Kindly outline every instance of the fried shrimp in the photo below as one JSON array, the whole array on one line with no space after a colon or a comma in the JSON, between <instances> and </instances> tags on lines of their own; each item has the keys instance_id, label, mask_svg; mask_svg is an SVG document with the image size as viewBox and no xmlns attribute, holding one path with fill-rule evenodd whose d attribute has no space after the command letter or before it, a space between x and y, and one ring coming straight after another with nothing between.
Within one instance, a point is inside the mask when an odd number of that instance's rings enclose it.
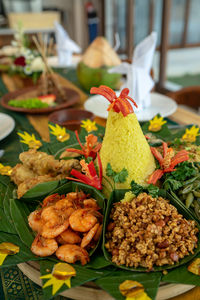
<instances>
[{"instance_id":1,"label":"fried shrimp","mask_svg":"<svg viewBox=\"0 0 200 300\"><path fill-rule=\"evenodd\" d=\"M29 215L28 220L29 225L33 231L40 232L41 228L42 230L43 222L41 218L41 212L43 211L39 210L36 210L34 211Z\"/></svg>"},{"instance_id":2,"label":"fried shrimp","mask_svg":"<svg viewBox=\"0 0 200 300\"><path fill-rule=\"evenodd\" d=\"M99 227L99 223L98 223L93 227L92 227L88 233L84 236L81 243L81 247L84 248L91 242L97 231Z\"/></svg>"},{"instance_id":3,"label":"fried shrimp","mask_svg":"<svg viewBox=\"0 0 200 300\"><path fill-rule=\"evenodd\" d=\"M59 216L57 211L56 211L54 206L49 206L47 207L46 207L42 210L41 217L44 222L51 222L52 227L53 225L54 224L58 224L59 222Z\"/></svg>"},{"instance_id":4,"label":"fried shrimp","mask_svg":"<svg viewBox=\"0 0 200 300\"><path fill-rule=\"evenodd\" d=\"M69 228L62 233L60 235L61 238L65 245L66 244L79 244L81 241L81 237L75 232ZM61 243L63 244L62 241Z\"/></svg>"},{"instance_id":5,"label":"fried shrimp","mask_svg":"<svg viewBox=\"0 0 200 300\"><path fill-rule=\"evenodd\" d=\"M38 234L34 240L31 247L31 250L35 255L43 257L51 255L58 249L58 245L55 239L46 239L41 236Z\"/></svg>"},{"instance_id":6,"label":"fried shrimp","mask_svg":"<svg viewBox=\"0 0 200 300\"><path fill-rule=\"evenodd\" d=\"M69 220L67 219L63 223L57 224L55 224L51 225L51 222L46 223L43 227L41 233L41 235L45 238L51 239L56 237L66 230L68 228L69 224Z\"/></svg>"},{"instance_id":7,"label":"fried shrimp","mask_svg":"<svg viewBox=\"0 0 200 300\"><path fill-rule=\"evenodd\" d=\"M65 197L63 196L65 195L61 196L58 194L52 194L54 195L50 195L46 197L43 201L42 207L44 207L49 206L54 204L58 201L63 197Z\"/></svg>"},{"instance_id":8,"label":"fried shrimp","mask_svg":"<svg viewBox=\"0 0 200 300\"><path fill-rule=\"evenodd\" d=\"M42 213L41 215L42 219L46 221L46 222L43 226L41 233L42 236L46 238L55 238L67 229L69 225L69 217L74 211L75 210L71 207L63 211L55 209L55 206L50 206L46 208L44 208Z\"/></svg>"},{"instance_id":9,"label":"fried shrimp","mask_svg":"<svg viewBox=\"0 0 200 300\"><path fill-rule=\"evenodd\" d=\"M95 200L91 198L92 199L87 199L83 201L84 208L91 208L95 210L99 210L100 208Z\"/></svg>"},{"instance_id":10,"label":"fried shrimp","mask_svg":"<svg viewBox=\"0 0 200 300\"><path fill-rule=\"evenodd\" d=\"M66 244L59 247L56 252L56 257L57 255L58 259L62 260L68 263L74 263L79 260L83 266L84 265L88 262L89 262L89 256L86 250L77 245Z\"/></svg>"},{"instance_id":11,"label":"fried shrimp","mask_svg":"<svg viewBox=\"0 0 200 300\"><path fill-rule=\"evenodd\" d=\"M76 209L71 215L69 219L69 223L71 227L74 231L85 232L89 231L97 222L97 218L93 215L93 211L90 209Z\"/></svg>"}]
</instances>

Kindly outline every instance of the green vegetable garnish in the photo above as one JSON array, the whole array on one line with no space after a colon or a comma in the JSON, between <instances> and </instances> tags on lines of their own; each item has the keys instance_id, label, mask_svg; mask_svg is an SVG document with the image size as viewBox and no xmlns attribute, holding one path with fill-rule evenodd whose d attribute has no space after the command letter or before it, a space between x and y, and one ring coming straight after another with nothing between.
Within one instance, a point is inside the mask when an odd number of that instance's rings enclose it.
<instances>
[{"instance_id":1,"label":"green vegetable garnish","mask_svg":"<svg viewBox=\"0 0 200 300\"><path fill-rule=\"evenodd\" d=\"M110 163L108 163L107 166L106 170L106 174L107 176L112 178L115 183L121 183L125 182L128 175L128 171L124 168L119 172L115 172L112 168Z\"/></svg>"},{"instance_id":2,"label":"green vegetable garnish","mask_svg":"<svg viewBox=\"0 0 200 300\"><path fill-rule=\"evenodd\" d=\"M138 184L134 181L132 181L131 184L131 189L136 196L138 196L140 193L145 192L149 194L154 198L156 198L158 196L159 188L156 186L152 184L147 185L149 186L144 187Z\"/></svg>"},{"instance_id":3,"label":"green vegetable garnish","mask_svg":"<svg viewBox=\"0 0 200 300\"><path fill-rule=\"evenodd\" d=\"M48 106L48 104L47 103L43 103L42 101L37 98L28 98L30 99L14 100L10 100L8 103L8 105L15 107L24 108L32 109L35 108L47 108Z\"/></svg>"}]
</instances>

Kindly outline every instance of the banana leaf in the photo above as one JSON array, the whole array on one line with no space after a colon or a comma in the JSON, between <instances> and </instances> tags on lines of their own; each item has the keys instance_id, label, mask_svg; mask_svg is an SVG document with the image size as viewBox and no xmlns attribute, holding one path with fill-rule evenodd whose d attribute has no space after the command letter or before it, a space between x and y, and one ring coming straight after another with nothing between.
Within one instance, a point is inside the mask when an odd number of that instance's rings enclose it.
<instances>
[{"instance_id":1,"label":"banana leaf","mask_svg":"<svg viewBox=\"0 0 200 300\"><path fill-rule=\"evenodd\" d=\"M80 265L74 264L73 267L75 268L76 272L76 276L71 278L71 288L82 285L87 282L92 281L96 279L107 275L111 273L111 271L109 270L93 270L86 268L84 268ZM48 260L41 260L40 263L40 268L41 276L46 275L51 273L56 261L55 262ZM45 300L52 299L52 285L43 289L44 297ZM57 292L54 296L55 296L68 289L67 285L63 285ZM43 284L49 280L50 279L42 279Z\"/></svg>"},{"instance_id":2,"label":"banana leaf","mask_svg":"<svg viewBox=\"0 0 200 300\"><path fill-rule=\"evenodd\" d=\"M159 272L153 273L135 273L126 271L118 270L111 275L95 280L96 284L106 291L117 300L124 300L125 298L121 294L119 289L119 285L126 280L131 280L136 281L140 283L144 286L145 290L145 291L152 300L155 299L158 287L161 279L161 275L163 275Z\"/></svg>"},{"instance_id":3,"label":"banana leaf","mask_svg":"<svg viewBox=\"0 0 200 300\"><path fill-rule=\"evenodd\" d=\"M55 180L57 181L52 181L41 183L38 184L26 192L20 199L20 201L29 202L39 202L42 197L44 197L43 198L54 190L59 186L60 182L59 180Z\"/></svg>"},{"instance_id":4,"label":"banana leaf","mask_svg":"<svg viewBox=\"0 0 200 300\"><path fill-rule=\"evenodd\" d=\"M149 128L148 130L150 123L149 121L145 123L142 126L142 130L145 135L149 133L152 133L157 139L161 139L165 141L169 141L172 140L172 134L168 127L167 123L166 123L163 125L162 126L161 130L160 130L157 132L153 132L149 131ZM157 116L160 117L162 116L158 114Z\"/></svg>"},{"instance_id":5,"label":"banana leaf","mask_svg":"<svg viewBox=\"0 0 200 300\"><path fill-rule=\"evenodd\" d=\"M117 266L116 264L112 263L111 255L107 250L105 246L106 240L106 230L109 220L109 218L111 210L113 203L118 202L123 198L125 194L125 193L130 190L114 190L111 195L107 205L106 213L104 218L103 235L103 250L105 258L115 266L121 269L122 269L130 271L143 272L148 271L146 268L142 267L138 267L136 268L123 266L125 265ZM171 269L178 267L192 260L200 251L200 232L198 232L198 243L197 247L194 251L194 254L189 254L191 255L186 256L178 262L173 265L155 266L154 267L152 271L156 272L159 271ZM193 217L186 207L184 207L174 199L174 198L167 194L167 198L171 201L169 202L176 207L179 213L180 213L187 219L194 219ZM200 228L199 224L196 224L199 230L200 230ZM162 194L165 191L161 191Z\"/></svg>"},{"instance_id":6,"label":"banana leaf","mask_svg":"<svg viewBox=\"0 0 200 300\"><path fill-rule=\"evenodd\" d=\"M16 234L16 231L9 213L9 198L11 197L12 193L10 189L9 185L7 186L1 183L0 184L1 195L0 198L0 231Z\"/></svg>"},{"instance_id":7,"label":"banana leaf","mask_svg":"<svg viewBox=\"0 0 200 300\"><path fill-rule=\"evenodd\" d=\"M197 286L200 286L200 277L188 271L187 267L189 266L191 262L185 265L181 266L180 267L173 270L169 270L167 274L162 277L162 281L164 282L175 283L189 284ZM194 258L200 258L200 254L199 254Z\"/></svg>"},{"instance_id":8,"label":"banana leaf","mask_svg":"<svg viewBox=\"0 0 200 300\"><path fill-rule=\"evenodd\" d=\"M12 199L10 203L10 208L12 219L14 223L15 228L21 240L26 246L30 248L34 238L34 235L32 231L28 225L28 221L27 218L31 211L26 204L16 199Z\"/></svg>"}]
</instances>

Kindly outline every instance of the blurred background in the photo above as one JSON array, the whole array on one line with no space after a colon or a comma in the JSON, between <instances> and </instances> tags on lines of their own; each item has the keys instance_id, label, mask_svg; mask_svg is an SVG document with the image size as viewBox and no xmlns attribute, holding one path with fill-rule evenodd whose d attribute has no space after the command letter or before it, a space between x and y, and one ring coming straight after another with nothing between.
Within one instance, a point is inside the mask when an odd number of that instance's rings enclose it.
<instances>
[{"instance_id":1,"label":"blurred background","mask_svg":"<svg viewBox=\"0 0 200 300\"><path fill-rule=\"evenodd\" d=\"M13 29L18 19L20 20L26 33L30 33L44 32L50 35L54 34L54 24L55 20L61 23L73 40L84 50L88 47L89 43L98 35L104 35L112 46L118 46L117 52L122 59L132 59L133 49L138 43L153 31L156 31L158 35L157 43L153 63L153 75L159 91L171 90L175 91L185 86L200 85L200 28L199 24L200 16L200 0L94 0L89 2L84 0L0 0L0 47L9 43L12 38Z\"/></svg>"}]
</instances>

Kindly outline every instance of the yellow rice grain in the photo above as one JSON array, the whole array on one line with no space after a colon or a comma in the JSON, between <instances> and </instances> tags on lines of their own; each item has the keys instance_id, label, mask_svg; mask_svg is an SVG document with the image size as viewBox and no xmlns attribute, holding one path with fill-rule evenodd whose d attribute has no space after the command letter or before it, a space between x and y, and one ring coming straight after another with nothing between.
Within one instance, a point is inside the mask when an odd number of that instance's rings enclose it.
<instances>
[{"instance_id":1,"label":"yellow rice grain","mask_svg":"<svg viewBox=\"0 0 200 300\"><path fill-rule=\"evenodd\" d=\"M108 116L105 135L103 140L102 147L100 152L100 156L102 161L103 171L103 175L106 176L106 168L108 163L110 163L114 171L118 172L125 168L127 169L128 173L128 177L124 183L119 183L116 187L121 189L125 188L130 188L130 184L133 179L137 184L146 185L146 180L151 173L155 170L155 162L149 146L145 138L138 121L136 115L133 113L128 115L124 117L121 112L117 113L113 111L110 111ZM106 188L110 190L105 180L103 182Z\"/></svg>"}]
</instances>

